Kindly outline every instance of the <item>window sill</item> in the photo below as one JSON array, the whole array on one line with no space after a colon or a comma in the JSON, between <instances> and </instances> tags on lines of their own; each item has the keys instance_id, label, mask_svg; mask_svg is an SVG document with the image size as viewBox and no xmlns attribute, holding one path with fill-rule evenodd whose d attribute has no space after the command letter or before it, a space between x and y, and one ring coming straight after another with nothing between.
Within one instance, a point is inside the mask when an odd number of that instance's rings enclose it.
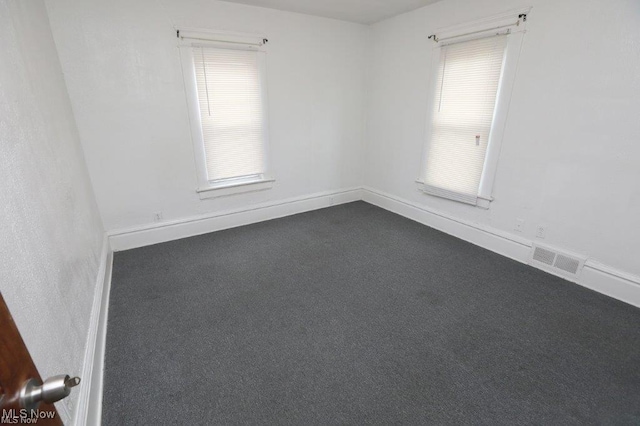
<instances>
[{"instance_id":1,"label":"window sill","mask_svg":"<svg viewBox=\"0 0 640 426\"><path fill-rule=\"evenodd\" d=\"M251 181L237 182L212 183L208 186L197 189L197 192L201 200L228 196L245 193L261 191L271 189L275 181L275 179L263 177L265 178L256 179Z\"/></svg>"},{"instance_id":2,"label":"window sill","mask_svg":"<svg viewBox=\"0 0 640 426\"><path fill-rule=\"evenodd\" d=\"M494 199L491 197L482 196L478 195L475 200L475 203L469 203L465 201L456 200L456 199L431 193L425 190L425 182L418 180L415 181L420 191L428 195L450 200L451 201L459 202L477 207L483 209L488 210L491 203Z\"/></svg>"}]
</instances>

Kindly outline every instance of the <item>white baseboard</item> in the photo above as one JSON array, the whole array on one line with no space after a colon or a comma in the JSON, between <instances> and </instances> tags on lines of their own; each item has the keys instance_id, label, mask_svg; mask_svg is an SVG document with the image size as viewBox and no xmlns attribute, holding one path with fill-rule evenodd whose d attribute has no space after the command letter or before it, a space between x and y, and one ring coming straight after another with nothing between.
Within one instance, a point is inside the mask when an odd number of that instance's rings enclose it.
<instances>
[{"instance_id":1,"label":"white baseboard","mask_svg":"<svg viewBox=\"0 0 640 426\"><path fill-rule=\"evenodd\" d=\"M463 220L411 202L371 188L363 188L363 200L369 203L413 220L428 226L490 250L523 263L527 262L532 243L526 239L499 230Z\"/></svg>"},{"instance_id":2,"label":"white baseboard","mask_svg":"<svg viewBox=\"0 0 640 426\"><path fill-rule=\"evenodd\" d=\"M106 339L106 327L113 258L113 254L109 247L108 235L105 235L96 285L90 320L88 337L86 347L77 407L73 424L77 426L96 425L101 424L102 398L102 389L104 354Z\"/></svg>"},{"instance_id":3,"label":"white baseboard","mask_svg":"<svg viewBox=\"0 0 640 426\"><path fill-rule=\"evenodd\" d=\"M362 196L364 201L413 220L525 264L529 263L529 257L533 241L492 228L460 219L365 186L362 191ZM581 274L575 283L640 308L640 277L616 269L592 260L587 260Z\"/></svg>"},{"instance_id":4,"label":"white baseboard","mask_svg":"<svg viewBox=\"0 0 640 426\"><path fill-rule=\"evenodd\" d=\"M640 308L640 277L615 269L592 260L588 260L585 264L583 271L578 284Z\"/></svg>"},{"instance_id":5,"label":"white baseboard","mask_svg":"<svg viewBox=\"0 0 640 426\"><path fill-rule=\"evenodd\" d=\"M184 238L269 220L349 202L357 201L362 199L361 188L351 188L342 190L319 193L268 203L261 204L245 208L206 215L196 216L170 221L108 232L109 240L112 250L117 251L126 250Z\"/></svg>"},{"instance_id":6,"label":"white baseboard","mask_svg":"<svg viewBox=\"0 0 640 426\"><path fill-rule=\"evenodd\" d=\"M141 247L250 224L350 202L362 200L441 231L523 263L528 264L533 241L507 232L461 219L368 187L319 193L250 207L207 215L190 217L178 220L108 232L112 250L117 251ZM640 307L640 277L616 269L589 259L576 283L627 303Z\"/></svg>"}]
</instances>

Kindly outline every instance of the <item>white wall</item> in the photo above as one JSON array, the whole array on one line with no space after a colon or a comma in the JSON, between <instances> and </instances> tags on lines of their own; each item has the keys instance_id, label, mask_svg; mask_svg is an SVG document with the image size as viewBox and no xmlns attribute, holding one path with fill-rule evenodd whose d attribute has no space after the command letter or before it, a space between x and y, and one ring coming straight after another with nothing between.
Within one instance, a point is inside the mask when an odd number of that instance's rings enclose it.
<instances>
[{"instance_id":1,"label":"white wall","mask_svg":"<svg viewBox=\"0 0 640 426\"><path fill-rule=\"evenodd\" d=\"M536 225L547 225L547 237L542 242L579 253L623 271L640 275L640 144L638 140L640 133L640 25L640 9L637 0L529 0L532 6L516 79L494 190L495 200L488 211L419 193L416 186L424 140L431 50L427 36L439 28L497 14L525 4L502 0L447 0L373 25L368 109L366 185L409 201L459 218L535 240ZM513 231L518 217L527 220L523 234Z\"/></svg>"},{"instance_id":2,"label":"white wall","mask_svg":"<svg viewBox=\"0 0 640 426\"><path fill-rule=\"evenodd\" d=\"M367 27L333 20L210 0L109 0L47 0L51 23L84 148L99 207L107 230L128 228L153 222L154 212L162 212L165 221L361 185L364 123L364 57ZM195 191L197 183L186 101L174 26L264 34L269 40L267 56L270 128L270 159L276 182L272 190L201 201Z\"/></svg>"},{"instance_id":3,"label":"white wall","mask_svg":"<svg viewBox=\"0 0 640 426\"><path fill-rule=\"evenodd\" d=\"M42 377L58 374L81 374L95 287L100 261L104 233L92 191L43 0L0 0L0 132L0 222L2 229L0 236L0 289ZM58 408L65 421L69 421L68 405L59 404ZM75 392L67 402L74 402L79 393Z\"/></svg>"}]
</instances>

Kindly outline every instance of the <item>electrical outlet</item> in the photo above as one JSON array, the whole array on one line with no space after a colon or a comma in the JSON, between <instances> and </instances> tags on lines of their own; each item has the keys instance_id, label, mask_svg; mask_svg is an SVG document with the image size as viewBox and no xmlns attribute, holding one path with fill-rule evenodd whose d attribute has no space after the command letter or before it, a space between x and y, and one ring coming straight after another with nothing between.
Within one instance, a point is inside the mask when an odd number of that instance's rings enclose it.
<instances>
[{"instance_id":1,"label":"electrical outlet","mask_svg":"<svg viewBox=\"0 0 640 426\"><path fill-rule=\"evenodd\" d=\"M537 238L544 239L546 236L546 226L544 225L539 225L536 229L536 236Z\"/></svg>"},{"instance_id":2,"label":"electrical outlet","mask_svg":"<svg viewBox=\"0 0 640 426\"><path fill-rule=\"evenodd\" d=\"M160 222L162 220L163 216L162 217L162 212L156 212L154 215L154 222Z\"/></svg>"},{"instance_id":3,"label":"electrical outlet","mask_svg":"<svg viewBox=\"0 0 640 426\"><path fill-rule=\"evenodd\" d=\"M515 231L519 232L523 232L525 221L524 219L517 219L516 222L514 229Z\"/></svg>"}]
</instances>

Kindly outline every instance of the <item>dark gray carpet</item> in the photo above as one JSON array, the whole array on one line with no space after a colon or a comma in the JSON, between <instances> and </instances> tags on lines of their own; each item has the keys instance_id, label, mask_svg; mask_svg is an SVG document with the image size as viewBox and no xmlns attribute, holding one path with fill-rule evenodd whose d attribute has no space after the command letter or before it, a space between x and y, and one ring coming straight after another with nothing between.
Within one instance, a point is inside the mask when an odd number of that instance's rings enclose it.
<instances>
[{"instance_id":1,"label":"dark gray carpet","mask_svg":"<svg viewBox=\"0 0 640 426\"><path fill-rule=\"evenodd\" d=\"M104 423L108 425L283 424L631 424L640 425L640 310L367 204L359 202L230 230L116 254L109 313L104 396Z\"/></svg>"}]
</instances>

